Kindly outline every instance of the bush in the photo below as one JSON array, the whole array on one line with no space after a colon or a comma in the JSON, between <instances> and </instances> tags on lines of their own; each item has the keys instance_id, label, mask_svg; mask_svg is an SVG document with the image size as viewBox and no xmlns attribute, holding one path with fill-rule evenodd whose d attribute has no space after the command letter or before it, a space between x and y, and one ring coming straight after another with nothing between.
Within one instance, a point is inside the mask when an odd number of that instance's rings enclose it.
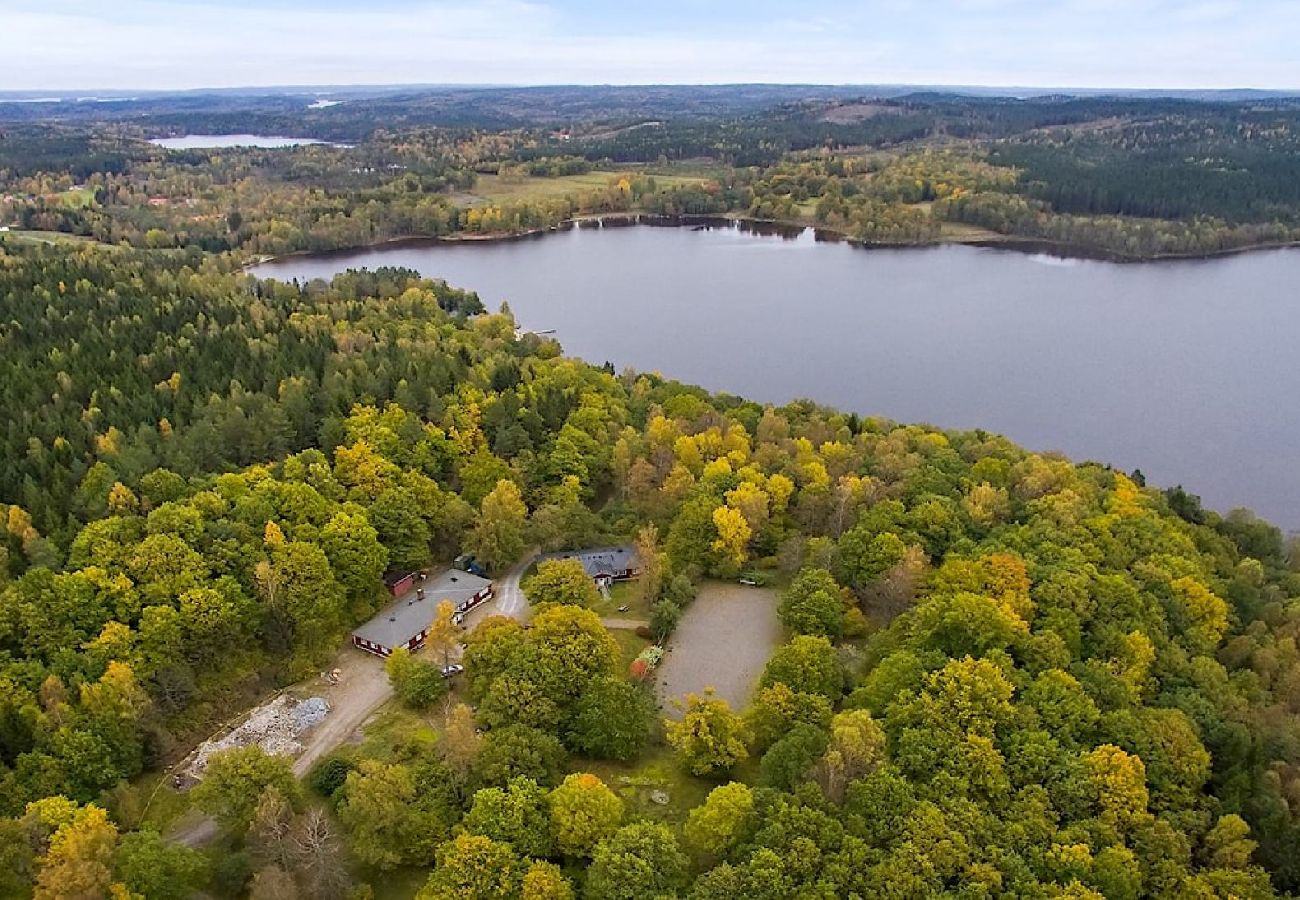
<instances>
[{"instance_id":1,"label":"bush","mask_svg":"<svg viewBox=\"0 0 1300 900\"><path fill-rule=\"evenodd\" d=\"M672 634L680 620L683 611L681 606L670 599L665 598L658 601L654 604L651 610L650 629L657 638L662 641Z\"/></svg>"},{"instance_id":2,"label":"bush","mask_svg":"<svg viewBox=\"0 0 1300 900\"><path fill-rule=\"evenodd\" d=\"M410 709L425 710L447 694L449 687L438 666L430 662L413 657L405 648L397 648L386 661L386 672L400 701Z\"/></svg>"},{"instance_id":3,"label":"bush","mask_svg":"<svg viewBox=\"0 0 1300 900\"><path fill-rule=\"evenodd\" d=\"M827 748L828 740L825 732L811 725L797 724L783 737L774 743L761 760L760 766L764 783L779 790L792 790L806 779Z\"/></svg>"},{"instance_id":4,"label":"bush","mask_svg":"<svg viewBox=\"0 0 1300 900\"><path fill-rule=\"evenodd\" d=\"M346 781L348 774L356 768L350 761L338 756L331 756L323 760L313 767L308 777L308 785L321 796L330 799L336 799L338 792Z\"/></svg>"}]
</instances>

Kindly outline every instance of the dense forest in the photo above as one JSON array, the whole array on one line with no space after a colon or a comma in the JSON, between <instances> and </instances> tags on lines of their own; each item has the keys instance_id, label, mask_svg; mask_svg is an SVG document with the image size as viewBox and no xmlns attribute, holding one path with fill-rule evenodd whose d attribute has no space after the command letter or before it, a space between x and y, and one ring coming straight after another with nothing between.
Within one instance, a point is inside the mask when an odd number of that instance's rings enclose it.
<instances>
[{"instance_id":1,"label":"dense forest","mask_svg":"<svg viewBox=\"0 0 1300 900\"><path fill-rule=\"evenodd\" d=\"M988 432L946 432L797 404L769 407L642 373L583 364L469 292L395 268L303 284L259 280L242 270L252 258L417 237L474 239L561 228L595 216L719 216L814 227L864 243L1016 242L1125 259L1204 254L1300 240L1300 105L1283 97L980 97L839 88L747 87L341 91L338 105L304 108L304 97L197 93L104 103L0 104L0 614L0 898L476 898L805 897L1258 898L1300 893L1300 546L1244 510L1220 516L1182 488L1158 492L1138 475L1028 452ZM530 620L490 615L465 632L439 608L424 653L395 652L384 667L396 697L357 741L340 744L299 779L287 758L248 747L214 755L196 787L171 781L171 765L269 692L318 680L353 629L385 604L384 572L443 565L467 553L498 578L540 551L632 542L644 571L618 595L645 615L635 630L602 622L605 599L574 562L542 561L523 580ZM743 708L707 691L662 708L647 676L702 593L740 580L770 584L782 635ZM340 142L289 148L162 149L150 137L248 130ZM203 841L179 827L197 819L213 826Z\"/></svg>"},{"instance_id":2,"label":"dense forest","mask_svg":"<svg viewBox=\"0 0 1300 900\"><path fill-rule=\"evenodd\" d=\"M1148 97L983 97L882 91L868 96L849 88L426 90L361 96L318 109L296 96L182 95L119 103L0 104L0 224L24 231L55 232L145 248L196 248L237 258L347 248L403 237L501 236L556 228L583 216L616 214L723 215L816 226L868 244L912 244L952 240L1053 246L1062 252L1130 259L1204 255L1300 240L1300 107L1294 99L1261 97L1238 101ZM145 139L180 132L278 132L345 143L283 149L162 150Z\"/></svg>"},{"instance_id":3,"label":"dense forest","mask_svg":"<svg viewBox=\"0 0 1300 900\"><path fill-rule=\"evenodd\" d=\"M1243 512L1219 517L1181 489L1161 493L1118 471L1029 453L990 433L933 431L801 404L773 409L642 374L585 365L459 290L394 269L302 285L259 281L200 251L31 243L0 235L4 408L11 410L3 447L4 538L0 588L0 895L24 897L369 897L414 874L420 898L845 897L1266 897L1298 889L1300 563L1277 530ZM464 683L451 694L426 654L394 654L387 669L413 724L383 740L342 747L298 781L285 760L251 748L218 755L184 801L216 820L218 839L201 850L167 840L149 811L174 793L149 777L259 690L316 673L383 599L382 572L469 552L500 573L534 547L550 549L635 540L646 569L638 583L655 641L667 640L702 586L757 571L778 584L784 636L746 709L704 693L665 722L595 611L591 580L547 563L528 581L532 623L492 617L464 636ZM678 795L666 807L634 801L638 767L664 764L678 774ZM966 181L996 187L999 173L940 158ZM434 643L461 639L435 623Z\"/></svg>"}]
</instances>

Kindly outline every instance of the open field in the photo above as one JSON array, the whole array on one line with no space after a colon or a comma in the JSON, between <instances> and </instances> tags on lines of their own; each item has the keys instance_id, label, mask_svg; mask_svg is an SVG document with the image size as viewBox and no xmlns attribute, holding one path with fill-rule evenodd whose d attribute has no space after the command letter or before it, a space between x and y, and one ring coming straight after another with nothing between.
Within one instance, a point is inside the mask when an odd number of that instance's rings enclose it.
<instances>
[{"instance_id":1,"label":"open field","mask_svg":"<svg viewBox=\"0 0 1300 900\"><path fill-rule=\"evenodd\" d=\"M502 177L494 174L480 175L473 190L456 195L456 202L466 206L491 205L562 198L588 192L605 190L611 182L623 176L652 175L660 186L669 187L703 183L706 179L693 175L679 175L629 171L599 170L584 174L554 177Z\"/></svg>"},{"instance_id":2,"label":"open field","mask_svg":"<svg viewBox=\"0 0 1300 900\"><path fill-rule=\"evenodd\" d=\"M744 707L771 653L782 640L782 629L777 614L776 592L771 589L710 581L702 586L696 599L686 610L668 645L668 651L656 674L657 692L666 714L676 717L679 713L671 703L710 687L736 710Z\"/></svg>"},{"instance_id":3,"label":"open field","mask_svg":"<svg viewBox=\"0 0 1300 900\"><path fill-rule=\"evenodd\" d=\"M58 201L67 206L75 208L86 208L94 205L95 194L93 190L82 187L60 192L57 196Z\"/></svg>"},{"instance_id":4,"label":"open field","mask_svg":"<svg viewBox=\"0 0 1300 900\"><path fill-rule=\"evenodd\" d=\"M91 241L92 238L52 231L28 230L12 230L0 233L0 240L7 239L44 243L82 243Z\"/></svg>"}]
</instances>

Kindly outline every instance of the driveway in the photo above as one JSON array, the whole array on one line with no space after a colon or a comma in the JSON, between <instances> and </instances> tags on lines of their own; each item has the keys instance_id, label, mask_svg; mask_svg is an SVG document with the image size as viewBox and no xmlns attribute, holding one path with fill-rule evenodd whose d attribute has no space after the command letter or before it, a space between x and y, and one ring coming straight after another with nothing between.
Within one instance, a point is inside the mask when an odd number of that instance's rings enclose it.
<instances>
[{"instance_id":1,"label":"driveway","mask_svg":"<svg viewBox=\"0 0 1300 900\"><path fill-rule=\"evenodd\" d=\"M492 603L484 605L489 609L489 614L508 615L524 623L532 616L528 601L520 586L521 579L536 557L535 551L529 551L522 560L496 581L494 591L495 599Z\"/></svg>"}]
</instances>

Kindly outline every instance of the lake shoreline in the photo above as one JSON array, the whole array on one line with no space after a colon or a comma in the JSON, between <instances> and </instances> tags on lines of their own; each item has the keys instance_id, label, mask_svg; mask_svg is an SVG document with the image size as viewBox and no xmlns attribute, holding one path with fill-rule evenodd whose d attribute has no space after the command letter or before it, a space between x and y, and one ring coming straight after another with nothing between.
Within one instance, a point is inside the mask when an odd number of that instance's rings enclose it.
<instances>
[{"instance_id":1,"label":"lake shoreline","mask_svg":"<svg viewBox=\"0 0 1300 900\"><path fill-rule=\"evenodd\" d=\"M505 240L387 242L377 250L299 256L248 270L252 278L306 283L351 269L403 268L477 293L489 310L506 301L523 329L555 332L567 352L592 363L664 374L687 383L778 405L806 397L839 409L956 429L983 428L1025 445L1144 471L1154 485L1195 484L1211 510L1246 506L1288 529L1300 527L1300 479L1288 463L1300 434L1300 423L1284 403L1300 389L1291 343L1300 321L1291 286L1300 275L1300 252L1260 253L1223 261L1136 266L1063 261L1020 243L1018 253L998 253L956 242L920 248L878 248L869 254L809 230L718 218L679 220L623 216ZM798 239L763 238L764 231Z\"/></svg>"},{"instance_id":2,"label":"lake shoreline","mask_svg":"<svg viewBox=\"0 0 1300 900\"><path fill-rule=\"evenodd\" d=\"M866 241L826 227L784 220L762 219L736 214L695 214L673 215L628 212L585 214L566 219L555 225L518 231L481 234L460 232L442 235L405 235L325 250L303 250L282 254L260 254L242 263L241 269L307 256L322 258L384 248L431 246L442 244L495 244L534 240L577 229L636 227L679 227L694 228L737 227L757 234L790 238L811 231L818 242L841 243L865 250L926 250L949 246L964 246L1034 255L1049 255L1063 259L1138 265L1174 262L1209 261L1260 252L1300 248L1300 241L1261 243L1197 254L1163 254L1155 256L1129 256L1050 240L1009 235L957 237L942 237L935 240L899 243Z\"/></svg>"}]
</instances>

